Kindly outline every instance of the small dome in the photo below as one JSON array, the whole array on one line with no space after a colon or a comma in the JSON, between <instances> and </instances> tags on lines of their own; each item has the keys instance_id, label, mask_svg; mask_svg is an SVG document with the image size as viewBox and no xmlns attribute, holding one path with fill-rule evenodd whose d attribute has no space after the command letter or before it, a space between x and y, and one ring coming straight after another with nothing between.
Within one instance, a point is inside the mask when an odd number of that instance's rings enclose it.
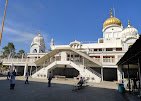
<instances>
[{"instance_id":1,"label":"small dome","mask_svg":"<svg viewBox=\"0 0 141 101\"><path fill-rule=\"evenodd\" d=\"M103 24L103 28L107 28L106 27L113 24L121 26L122 24L120 20L118 18L114 17L113 18L112 11L111 9L110 14L110 18L107 19Z\"/></svg>"},{"instance_id":2,"label":"small dome","mask_svg":"<svg viewBox=\"0 0 141 101\"><path fill-rule=\"evenodd\" d=\"M129 20L128 22L128 26L122 31L122 35L125 37L137 37L138 33L138 30L132 26L131 25Z\"/></svg>"},{"instance_id":3,"label":"small dome","mask_svg":"<svg viewBox=\"0 0 141 101\"><path fill-rule=\"evenodd\" d=\"M34 37L32 42L31 45L30 49L30 53L44 53L45 51L45 46L44 39L39 32L38 35Z\"/></svg>"},{"instance_id":4,"label":"small dome","mask_svg":"<svg viewBox=\"0 0 141 101\"><path fill-rule=\"evenodd\" d=\"M40 45L43 44L44 44L44 39L39 32L38 34L35 38L34 36L33 42L35 45L35 43Z\"/></svg>"},{"instance_id":5,"label":"small dome","mask_svg":"<svg viewBox=\"0 0 141 101\"><path fill-rule=\"evenodd\" d=\"M75 44L80 44L82 43L76 40L72 42L70 42L70 45Z\"/></svg>"},{"instance_id":6,"label":"small dome","mask_svg":"<svg viewBox=\"0 0 141 101\"><path fill-rule=\"evenodd\" d=\"M69 45L71 45L69 46L76 49L81 48L82 44L81 46L81 42L80 42L76 40L72 42L71 41Z\"/></svg>"}]
</instances>

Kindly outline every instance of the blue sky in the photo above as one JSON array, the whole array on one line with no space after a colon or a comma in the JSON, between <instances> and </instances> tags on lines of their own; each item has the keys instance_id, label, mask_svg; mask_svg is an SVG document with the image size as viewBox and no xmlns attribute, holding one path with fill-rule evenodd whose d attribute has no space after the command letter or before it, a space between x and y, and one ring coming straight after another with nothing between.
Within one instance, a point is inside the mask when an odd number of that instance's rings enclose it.
<instances>
[{"instance_id":1,"label":"blue sky","mask_svg":"<svg viewBox=\"0 0 141 101\"><path fill-rule=\"evenodd\" d=\"M120 19L124 27L128 26L127 25L127 20L129 19L134 27L138 29L139 33L141 32L141 15L140 11L141 9L141 5L140 7L141 1L139 0L9 0L6 19L5 24L5 28L4 30L1 48L5 46L8 42L12 42L15 44L16 50L23 49L27 52L29 52L30 46L31 43L34 36L36 36L37 32L41 32L41 33L45 39L47 49L51 48L49 46L51 38L54 38L55 42L55 44L69 44L70 41L74 41L75 39L81 41L97 41L98 38L102 37L103 33L102 32L102 27L103 23L109 16L109 12L110 8L114 8L116 13L115 14L116 17ZM5 0L0 0L0 22L1 22L3 14Z\"/></svg>"}]
</instances>

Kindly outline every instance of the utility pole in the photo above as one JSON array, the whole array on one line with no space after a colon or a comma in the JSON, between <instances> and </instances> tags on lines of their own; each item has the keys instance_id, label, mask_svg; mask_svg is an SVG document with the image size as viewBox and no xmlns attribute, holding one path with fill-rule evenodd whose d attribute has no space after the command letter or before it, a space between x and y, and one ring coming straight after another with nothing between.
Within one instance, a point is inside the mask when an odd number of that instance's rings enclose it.
<instances>
[{"instance_id":1,"label":"utility pole","mask_svg":"<svg viewBox=\"0 0 141 101\"><path fill-rule=\"evenodd\" d=\"M4 13L2 21L2 25L0 33L0 46L1 44L2 39L2 35L4 28L4 23L6 16L6 12L8 4L8 0L6 0L4 11Z\"/></svg>"}]
</instances>

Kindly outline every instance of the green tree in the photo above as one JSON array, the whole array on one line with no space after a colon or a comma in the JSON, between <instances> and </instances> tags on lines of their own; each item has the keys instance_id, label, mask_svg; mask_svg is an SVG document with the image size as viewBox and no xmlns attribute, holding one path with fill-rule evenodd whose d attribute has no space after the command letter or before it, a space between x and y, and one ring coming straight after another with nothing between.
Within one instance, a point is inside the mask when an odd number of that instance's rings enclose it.
<instances>
[{"instance_id":1,"label":"green tree","mask_svg":"<svg viewBox=\"0 0 141 101\"><path fill-rule=\"evenodd\" d=\"M25 56L25 51L21 49L21 50L18 51L17 56L19 58L21 58Z\"/></svg>"},{"instance_id":2,"label":"green tree","mask_svg":"<svg viewBox=\"0 0 141 101\"><path fill-rule=\"evenodd\" d=\"M15 47L13 43L11 42L9 42L7 46L3 47L2 54L3 59L4 58L10 56L8 55L13 56L15 55Z\"/></svg>"}]
</instances>

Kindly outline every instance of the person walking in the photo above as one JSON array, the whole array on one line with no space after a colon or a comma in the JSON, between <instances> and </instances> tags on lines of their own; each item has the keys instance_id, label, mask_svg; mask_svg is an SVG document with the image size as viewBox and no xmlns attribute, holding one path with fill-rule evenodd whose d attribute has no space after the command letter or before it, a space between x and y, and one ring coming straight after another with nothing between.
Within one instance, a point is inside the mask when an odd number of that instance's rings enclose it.
<instances>
[{"instance_id":1,"label":"person walking","mask_svg":"<svg viewBox=\"0 0 141 101\"><path fill-rule=\"evenodd\" d=\"M52 77L51 70L48 75L48 87L51 87L51 83Z\"/></svg>"},{"instance_id":2,"label":"person walking","mask_svg":"<svg viewBox=\"0 0 141 101\"><path fill-rule=\"evenodd\" d=\"M80 77L80 79L78 83L77 82L78 88L79 89L81 89L83 84L84 84L84 80L83 77Z\"/></svg>"},{"instance_id":3,"label":"person walking","mask_svg":"<svg viewBox=\"0 0 141 101\"><path fill-rule=\"evenodd\" d=\"M29 74L27 71L25 75L26 81L25 79L25 84L29 84L28 80Z\"/></svg>"},{"instance_id":4,"label":"person walking","mask_svg":"<svg viewBox=\"0 0 141 101\"><path fill-rule=\"evenodd\" d=\"M15 76L13 72L10 74L10 90L14 90L15 86Z\"/></svg>"}]
</instances>

